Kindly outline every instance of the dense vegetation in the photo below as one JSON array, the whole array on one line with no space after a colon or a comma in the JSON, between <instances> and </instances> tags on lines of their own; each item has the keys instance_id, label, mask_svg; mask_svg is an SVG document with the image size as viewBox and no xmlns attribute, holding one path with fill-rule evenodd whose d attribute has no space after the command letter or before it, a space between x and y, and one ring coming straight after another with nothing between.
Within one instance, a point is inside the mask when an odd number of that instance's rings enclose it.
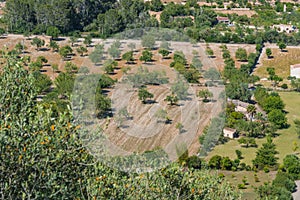
<instances>
[{"instance_id":1,"label":"dense vegetation","mask_svg":"<svg viewBox=\"0 0 300 200\"><path fill-rule=\"evenodd\" d=\"M72 31L79 30L83 30L83 28L92 22L100 13L104 13L113 6L116 1L115 0L93 1L88 0L86 1L71 1L67 0L53 1L31 1L27 0L23 1L11 0L6 1L6 18L8 25L10 31L22 33L27 32L42 33L46 33L49 28L53 27L57 27L62 33L66 33Z\"/></svg>"},{"instance_id":2,"label":"dense vegetation","mask_svg":"<svg viewBox=\"0 0 300 200\"><path fill-rule=\"evenodd\" d=\"M250 18L245 15L241 16L234 14L227 15L231 21L231 23L235 22L235 29L232 29L228 26L216 20L217 14L212 7L206 6L200 7L195 0L190 0L184 5L171 3L164 5L158 0L150 2L145 2L141 0L117 0L93 1L87 0L83 1L75 0L77 1L62 0L53 2L45 1L33 1L25 0L21 2L14 0L8 0L6 6L6 11L4 22L10 32L21 33L27 34L32 33L38 34L45 33L52 36L59 34L75 34L71 32L86 31L91 32L93 36L108 37L113 34L121 32L127 29L150 27L170 28L185 33L192 38L197 41L228 43L248 43L253 44L260 40L267 42L282 42L292 44L299 44L300 40L300 33L291 34L281 33L269 26L282 23L286 24L290 23L294 24L298 24L299 11L288 4L287 9L292 11L289 13L282 13L283 4L277 2L275 11L267 1L263 1L261 6L257 6L253 7L241 1L237 1L228 7L233 9L239 5L250 7L258 13L255 17ZM154 16L150 16L148 10L157 11L162 11L159 22ZM217 2L222 7L223 3L218 1ZM250 28L249 25L255 26L256 28Z\"/></svg>"}]
</instances>

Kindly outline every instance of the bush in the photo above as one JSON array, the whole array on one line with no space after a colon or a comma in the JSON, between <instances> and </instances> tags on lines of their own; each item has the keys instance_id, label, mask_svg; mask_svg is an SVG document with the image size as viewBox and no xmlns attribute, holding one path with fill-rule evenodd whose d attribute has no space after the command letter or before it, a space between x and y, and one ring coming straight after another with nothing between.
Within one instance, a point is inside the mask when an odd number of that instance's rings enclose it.
<instances>
[{"instance_id":1,"label":"bush","mask_svg":"<svg viewBox=\"0 0 300 200\"><path fill-rule=\"evenodd\" d=\"M274 124L277 128L285 128L287 125L287 119L285 115L285 113L282 113L284 112L278 109L276 109L272 110L268 115L268 118L270 122Z\"/></svg>"},{"instance_id":2,"label":"bush","mask_svg":"<svg viewBox=\"0 0 300 200\"><path fill-rule=\"evenodd\" d=\"M261 200L262 199L273 199L288 200L292 200L293 198L291 192L289 192L286 188L282 187L277 187L269 183L265 183L265 184L260 186L257 188L257 192Z\"/></svg>"},{"instance_id":3,"label":"bush","mask_svg":"<svg viewBox=\"0 0 300 200\"><path fill-rule=\"evenodd\" d=\"M234 165L232 159L231 161L229 157L223 157L222 161L221 162L221 167L224 171L224 169L227 170L231 170L233 165Z\"/></svg>"},{"instance_id":4,"label":"bush","mask_svg":"<svg viewBox=\"0 0 300 200\"><path fill-rule=\"evenodd\" d=\"M218 174L219 178L224 178L226 176L222 173L220 173Z\"/></svg>"},{"instance_id":5,"label":"bush","mask_svg":"<svg viewBox=\"0 0 300 200\"><path fill-rule=\"evenodd\" d=\"M241 170L247 169L246 168L246 164L244 163L240 163L240 165L239 165Z\"/></svg>"},{"instance_id":6,"label":"bush","mask_svg":"<svg viewBox=\"0 0 300 200\"><path fill-rule=\"evenodd\" d=\"M214 168L219 169L221 168L221 165L222 157L218 155L213 156L211 159L210 159L208 164L210 168Z\"/></svg>"},{"instance_id":7,"label":"bush","mask_svg":"<svg viewBox=\"0 0 300 200\"><path fill-rule=\"evenodd\" d=\"M275 179L273 180L272 185L278 187L283 187L287 189L287 190L291 192L295 192L296 191L296 187L297 187L291 175L288 174L283 172L278 172Z\"/></svg>"},{"instance_id":8,"label":"bush","mask_svg":"<svg viewBox=\"0 0 300 200\"><path fill-rule=\"evenodd\" d=\"M288 155L284 158L283 162L283 166L285 171L292 176L295 180L300 179L300 158L295 155Z\"/></svg>"},{"instance_id":9,"label":"bush","mask_svg":"<svg viewBox=\"0 0 300 200\"><path fill-rule=\"evenodd\" d=\"M201 159L197 156L193 155L195 156L192 156L186 159L186 163L189 168L197 169L201 169L202 161L203 163L202 159Z\"/></svg>"},{"instance_id":10,"label":"bush","mask_svg":"<svg viewBox=\"0 0 300 200\"><path fill-rule=\"evenodd\" d=\"M257 174L254 174L254 178L255 182L260 182L258 177Z\"/></svg>"},{"instance_id":11,"label":"bush","mask_svg":"<svg viewBox=\"0 0 300 200\"><path fill-rule=\"evenodd\" d=\"M245 169L247 170L245 171L251 171L251 166L250 165L246 165Z\"/></svg>"},{"instance_id":12,"label":"bush","mask_svg":"<svg viewBox=\"0 0 300 200\"><path fill-rule=\"evenodd\" d=\"M246 188L245 184L238 184L238 189L246 189Z\"/></svg>"},{"instance_id":13,"label":"bush","mask_svg":"<svg viewBox=\"0 0 300 200\"><path fill-rule=\"evenodd\" d=\"M245 175L242 180L243 184L245 185L249 185L248 180L247 182L247 177Z\"/></svg>"},{"instance_id":14,"label":"bush","mask_svg":"<svg viewBox=\"0 0 300 200\"><path fill-rule=\"evenodd\" d=\"M246 50L242 48L238 48L235 55L237 60L242 61L247 61L247 51Z\"/></svg>"},{"instance_id":15,"label":"bush","mask_svg":"<svg viewBox=\"0 0 300 200\"><path fill-rule=\"evenodd\" d=\"M242 156L242 152L240 150L236 150L235 152L237 156L238 159L242 159L243 157Z\"/></svg>"},{"instance_id":16,"label":"bush","mask_svg":"<svg viewBox=\"0 0 300 200\"><path fill-rule=\"evenodd\" d=\"M200 137L199 135L199 143L202 145L204 141L205 137L205 135L201 135Z\"/></svg>"},{"instance_id":17,"label":"bush","mask_svg":"<svg viewBox=\"0 0 300 200\"><path fill-rule=\"evenodd\" d=\"M269 171L270 171L268 167L265 166L263 169L265 173L269 173Z\"/></svg>"},{"instance_id":18,"label":"bush","mask_svg":"<svg viewBox=\"0 0 300 200\"><path fill-rule=\"evenodd\" d=\"M284 83L284 84L281 85L281 88L284 89L288 89L288 85Z\"/></svg>"}]
</instances>

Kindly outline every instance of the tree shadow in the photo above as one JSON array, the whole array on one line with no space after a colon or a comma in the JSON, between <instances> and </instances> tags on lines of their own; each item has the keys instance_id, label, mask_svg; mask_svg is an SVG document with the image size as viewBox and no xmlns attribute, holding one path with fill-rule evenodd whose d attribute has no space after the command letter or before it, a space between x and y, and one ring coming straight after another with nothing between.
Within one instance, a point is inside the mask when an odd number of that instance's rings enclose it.
<instances>
[{"instance_id":1,"label":"tree shadow","mask_svg":"<svg viewBox=\"0 0 300 200\"><path fill-rule=\"evenodd\" d=\"M155 65L154 60L152 60L148 62L145 62L142 64L147 65L151 65L149 66Z\"/></svg>"},{"instance_id":2,"label":"tree shadow","mask_svg":"<svg viewBox=\"0 0 300 200\"><path fill-rule=\"evenodd\" d=\"M97 113L96 117L97 115L97 118L101 119L109 117L112 118L113 116L113 114L111 110L107 110L109 111L106 111L102 113Z\"/></svg>"},{"instance_id":3,"label":"tree shadow","mask_svg":"<svg viewBox=\"0 0 300 200\"><path fill-rule=\"evenodd\" d=\"M288 113L289 115L289 112L285 110L282 110L283 113L287 115Z\"/></svg>"},{"instance_id":4,"label":"tree shadow","mask_svg":"<svg viewBox=\"0 0 300 200\"><path fill-rule=\"evenodd\" d=\"M283 129L287 129L291 127L291 125L286 123L287 124L282 125L281 129L282 128Z\"/></svg>"},{"instance_id":5,"label":"tree shadow","mask_svg":"<svg viewBox=\"0 0 300 200\"><path fill-rule=\"evenodd\" d=\"M247 101L248 103L253 105L257 104L257 102L251 99Z\"/></svg>"},{"instance_id":6,"label":"tree shadow","mask_svg":"<svg viewBox=\"0 0 300 200\"><path fill-rule=\"evenodd\" d=\"M154 104L158 102L156 101L151 99L147 99L149 100L146 100L144 104Z\"/></svg>"},{"instance_id":7,"label":"tree shadow","mask_svg":"<svg viewBox=\"0 0 300 200\"><path fill-rule=\"evenodd\" d=\"M181 100L189 101L192 101L193 99L191 97L187 97Z\"/></svg>"},{"instance_id":8,"label":"tree shadow","mask_svg":"<svg viewBox=\"0 0 300 200\"><path fill-rule=\"evenodd\" d=\"M124 128L125 129L130 127L127 125L120 125L119 128Z\"/></svg>"},{"instance_id":9,"label":"tree shadow","mask_svg":"<svg viewBox=\"0 0 300 200\"><path fill-rule=\"evenodd\" d=\"M43 48L39 48L39 51L46 52L44 51L49 51L51 49L44 47Z\"/></svg>"},{"instance_id":10,"label":"tree shadow","mask_svg":"<svg viewBox=\"0 0 300 200\"><path fill-rule=\"evenodd\" d=\"M56 41L65 41L67 39L59 37L58 38L54 38L51 40Z\"/></svg>"},{"instance_id":11,"label":"tree shadow","mask_svg":"<svg viewBox=\"0 0 300 200\"><path fill-rule=\"evenodd\" d=\"M167 124L172 124L173 122L173 120L169 119L167 121L166 119L164 123Z\"/></svg>"},{"instance_id":12,"label":"tree shadow","mask_svg":"<svg viewBox=\"0 0 300 200\"><path fill-rule=\"evenodd\" d=\"M107 89L103 89L101 90L102 94L108 94L110 91Z\"/></svg>"},{"instance_id":13,"label":"tree shadow","mask_svg":"<svg viewBox=\"0 0 300 200\"><path fill-rule=\"evenodd\" d=\"M129 116L128 118L127 116L127 120L133 120L135 118L133 116Z\"/></svg>"},{"instance_id":14,"label":"tree shadow","mask_svg":"<svg viewBox=\"0 0 300 200\"><path fill-rule=\"evenodd\" d=\"M218 101L214 99L210 99L209 102L214 103Z\"/></svg>"},{"instance_id":15,"label":"tree shadow","mask_svg":"<svg viewBox=\"0 0 300 200\"><path fill-rule=\"evenodd\" d=\"M106 74L110 75L114 75L118 73L115 72L111 72Z\"/></svg>"},{"instance_id":16,"label":"tree shadow","mask_svg":"<svg viewBox=\"0 0 300 200\"><path fill-rule=\"evenodd\" d=\"M275 133L272 133L272 137L274 137L274 138L279 136L282 135L277 132L273 132ZM260 137L263 138L264 138L264 136Z\"/></svg>"},{"instance_id":17,"label":"tree shadow","mask_svg":"<svg viewBox=\"0 0 300 200\"><path fill-rule=\"evenodd\" d=\"M134 61L130 61L125 63L125 64L131 65L135 65L137 63ZM136 60L136 59L135 58L135 60Z\"/></svg>"}]
</instances>

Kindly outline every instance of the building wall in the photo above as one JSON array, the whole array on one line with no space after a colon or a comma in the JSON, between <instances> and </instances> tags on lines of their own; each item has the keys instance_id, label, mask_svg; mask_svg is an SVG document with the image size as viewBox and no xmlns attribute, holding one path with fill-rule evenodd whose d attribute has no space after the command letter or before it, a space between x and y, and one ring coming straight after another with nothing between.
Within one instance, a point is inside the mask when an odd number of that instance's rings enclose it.
<instances>
[{"instance_id":1,"label":"building wall","mask_svg":"<svg viewBox=\"0 0 300 200\"><path fill-rule=\"evenodd\" d=\"M297 67L295 68L291 66L290 71L290 76L295 76L296 78L300 78L300 67Z\"/></svg>"},{"instance_id":2,"label":"building wall","mask_svg":"<svg viewBox=\"0 0 300 200\"><path fill-rule=\"evenodd\" d=\"M234 133L232 131L224 130L223 129L224 137L228 137L233 139L234 137Z\"/></svg>"}]
</instances>

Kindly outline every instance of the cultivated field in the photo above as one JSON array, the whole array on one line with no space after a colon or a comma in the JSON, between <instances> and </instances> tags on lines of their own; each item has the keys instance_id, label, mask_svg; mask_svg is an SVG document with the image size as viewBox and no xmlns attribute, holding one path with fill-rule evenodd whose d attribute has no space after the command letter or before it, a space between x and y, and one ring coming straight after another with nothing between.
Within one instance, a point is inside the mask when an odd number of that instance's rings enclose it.
<instances>
[{"instance_id":1,"label":"cultivated field","mask_svg":"<svg viewBox=\"0 0 300 200\"><path fill-rule=\"evenodd\" d=\"M188 100L178 102L181 106L169 106L164 100L166 96L171 94L170 88L177 76L176 71L168 66L173 59L164 59L158 54L158 50L153 50L153 61L149 64L143 64L139 59L143 49L140 41L134 40L121 40L121 49L122 53L129 51L128 43L136 43L136 50L134 54L135 64L126 64L125 61L118 60L118 67L113 75L109 75L120 82L112 89L108 89L108 95L113 98L118 91L123 74L120 70L124 67L129 67L132 69L127 73L131 74L135 73L139 66L143 65L150 70L164 71L169 79L170 83L166 85L156 86L148 86L148 90L154 94L154 103L150 104L143 104L138 99L136 89L132 89L128 94L128 100L127 109L133 119L129 124L125 124L128 128L118 128L113 119L107 124L107 120L99 121L99 125L104 129L107 136L115 145L121 148L126 152L141 152L152 149L165 147L167 152L175 148L175 144L182 142L186 143L189 148L190 155L197 154L200 146L198 139L202 132L204 127L209 123L211 118L215 117L220 112L221 108L218 97L225 87L215 87L209 88L214 94L214 98L215 102L203 104L196 96L196 92L203 88L204 79L200 79L200 84L190 84ZM20 42L29 48L23 54L29 56L33 62L39 56L44 56L49 62L43 66L41 71L49 76L53 81L59 74L59 72L54 72L51 65L58 64L60 71L64 71L65 62L57 52L53 52L48 46L50 38L46 36L37 36L46 41L46 45L38 51L31 43L33 36L29 37L32 39L25 38L21 35L9 35L4 39L0 39L0 45L6 45L9 50L13 49L16 44ZM191 62L193 56L192 51L195 50L199 52L199 57L203 64L203 69L207 69L211 67L216 67L220 69L219 64L220 57L212 58L208 58L204 48L205 44L195 45L183 42L171 42L171 49L172 53L177 50L183 51L189 63ZM83 46L83 39L79 39L72 48L74 53L71 60L75 64L79 67L84 66L88 67L91 73L103 73L103 64L96 65L89 60L88 56L79 56L76 51L76 47ZM171 124L158 123L153 114L160 108L165 108L168 112L168 116L173 120ZM103 40L99 39L93 39L92 47L88 47L88 54L92 52L96 44L105 44L105 50L113 43L114 39ZM68 38L61 37L58 41L59 46L71 45ZM183 124L185 132L180 135L176 125L179 122ZM142 128L137 129L131 125L141 124ZM211 44L212 49L219 49L218 45ZM172 150L171 157L177 157ZM107 52L104 57L109 58ZM159 47L159 41L155 45ZM126 99L123 95L122 99ZM147 133L149 135L142 135ZM122 105L117 103L116 105Z\"/></svg>"}]
</instances>

